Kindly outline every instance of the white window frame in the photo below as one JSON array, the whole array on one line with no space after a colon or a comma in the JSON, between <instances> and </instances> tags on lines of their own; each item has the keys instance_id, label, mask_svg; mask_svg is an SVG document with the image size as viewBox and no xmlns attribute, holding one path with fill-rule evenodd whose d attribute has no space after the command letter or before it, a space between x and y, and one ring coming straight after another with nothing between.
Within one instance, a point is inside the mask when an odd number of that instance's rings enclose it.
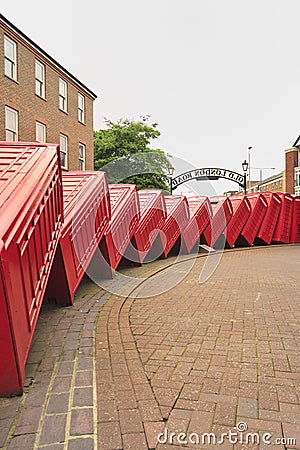
<instances>
[{"instance_id":1,"label":"white window frame","mask_svg":"<svg viewBox=\"0 0 300 450\"><path fill-rule=\"evenodd\" d=\"M5 34L4 39L4 72L6 76L16 81L17 81L17 43L7 36ZM13 56L12 58L7 54L6 43L10 43L13 47ZM10 65L11 70L7 71L7 61Z\"/></svg>"},{"instance_id":2,"label":"white window frame","mask_svg":"<svg viewBox=\"0 0 300 450\"><path fill-rule=\"evenodd\" d=\"M295 187L299 187L300 185L300 170L297 168L295 168L294 171L294 185Z\"/></svg>"},{"instance_id":3,"label":"white window frame","mask_svg":"<svg viewBox=\"0 0 300 450\"><path fill-rule=\"evenodd\" d=\"M60 133L60 148L61 166L62 168L67 169L68 167L68 136L62 133ZM64 143L64 144L61 143L65 142ZM63 163L64 161L64 165Z\"/></svg>"},{"instance_id":4,"label":"white window frame","mask_svg":"<svg viewBox=\"0 0 300 450\"><path fill-rule=\"evenodd\" d=\"M78 121L84 124L85 122L85 97L80 93L78 93Z\"/></svg>"},{"instance_id":5,"label":"white window frame","mask_svg":"<svg viewBox=\"0 0 300 450\"><path fill-rule=\"evenodd\" d=\"M18 141L18 111L10 107L6 106L5 107L5 125L6 137L6 141L10 141L13 142ZM7 114L8 112L13 113L15 118L15 127L9 127L8 124L8 119ZM14 139L10 139L8 136L8 133L11 133L13 138Z\"/></svg>"},{"instance_id":6,"label":"white window frame","mask_svg":"<svg viewBox=\"0 0 300 450\"><path fill-rule=\"evenodd\" d=\"M46 141L46 125L38 121L36 121L36 141L38 142L45 143ZM39 133L42 129L43 138L41 140L39 134Z\"/></svg>"},{"instance_id":7,"label":"white window frame","mask_svg":"<svg viewBox=\"0 0 300 450\"><path fill-rule=\"evenodd\" d=\"M44 99L45 99L45 65L38 60L36 58L35 63L35 91L36 95ZM39 65L42 69L42 76L40 79L37 73L37 68Z\"/></svg>"},{"instance_id":8,"label":"white window frame","mask_svg":"<svg viewBox=\"0 0 300 450\"><path fill-rule=\"evenodd\" d=\"M86 150L86 145L82 143L79 143L79 170L85 170ZM82 153L81 151L82 149Z\"/></svg>"},{"instance_id":9,"label":"white window frame","mask_svg":"<svg viewBox=\"0 0 300 450\"><path fill-rule=\"evenodd\" d=\"M67 106L68 108L67 101L67 82L64 80L60 78L59 79L59 109L64 112L67 112ZM61 89L62 85L64 87L64 91L63 93Z\"/></svg>"}]
</instances>

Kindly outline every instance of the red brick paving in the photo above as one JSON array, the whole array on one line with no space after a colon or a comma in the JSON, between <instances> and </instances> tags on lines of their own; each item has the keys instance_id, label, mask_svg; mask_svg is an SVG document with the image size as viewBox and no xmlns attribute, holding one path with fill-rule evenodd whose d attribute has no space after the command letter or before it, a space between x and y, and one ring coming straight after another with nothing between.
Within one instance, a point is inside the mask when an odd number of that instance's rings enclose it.
<instances>
[{"instance_id":1,"label":"red brick paving","mask_svg":"<svg viewBox=\"0 0 300 450\"><path fill-rule=\"evenodd\" d=\"M206 257L200 257L192 269L187 269L187 263L177 264L144 282L138 289L142 297L126 299L107 293L86 279L79 288L74 305L68 309L49 305L42 310L26 367L27 377L24 396L0 400L0 448L7 450L94 450L142 450L147 449L168 450L180 448L258 449L257 444L240 442L208 443L212 432L219 440L223 433L235 432L237 423L246 424L249 435L282 440L277 446L264 444L259 448L300 449L300 396L299 267L300 246L274 246L225 253L215 273L203 285L197 282ZM143 276L175 261L171 258L128 270L130 275ZM186 278L169 291L164 292L165 287L176 283L185 272ZM146 297L154 288L164 293L157 296ZM196 446L196 434L207 441Z\"/></svg>"},{"instance_id":2,"label":"red brick paving","mask_svg":"<svg viewBox=\"0 0 300 450\"><path fill-rule=\"evenodd\" d=\"M98 391L99 450L113 450L109 429L114 425L116 442L124 448L133 448L134 442L140 442L141 448L171 449L182 446L177 440L179 433L215 433L218 437L234 428L239 421L247 424L249 433L260 433L261 440L264 433L272 433L274 439L298 437L300 428L300 374L299 289L300 247L271 247L224 253L216 272L202 285L197 281L205 259L199 258L187 277L174 288L158 296L125 300L113 295L100 312L97 330L97 341L103 341L96 348ZM158 434L165 429L174 434L172 443L157 443ZM113 414L105 415L103 409L107 403L107 387L113 400ZM258 448L257 444L237 443L234 448ZM153 280L148 280L140 290L143 294L150 290ZM276 448L300 448L300 436L296 446L276 445ZM228 441L216 448L233 448L233 444ZM189 442L183 448L199 448ZM215 448L206 443L202 448ZM109 385L102 382L109 377Z\"/></svg>"}]
</instances>

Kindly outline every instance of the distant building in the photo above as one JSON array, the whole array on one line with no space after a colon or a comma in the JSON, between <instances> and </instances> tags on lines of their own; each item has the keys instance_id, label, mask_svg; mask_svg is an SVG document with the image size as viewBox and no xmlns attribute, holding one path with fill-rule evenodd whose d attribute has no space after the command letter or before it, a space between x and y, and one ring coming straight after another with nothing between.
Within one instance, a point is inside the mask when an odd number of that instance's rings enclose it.
<instances>
[{"instance_id":1,"label":"distant building","mask_svg":"<svg viewBox=\"0 0 300 450\"><path fill-rule=\"evenodd\" d=\"M258 183L259 185L259 180L251 180L251 181L250 183L248 179L246 183L247 192L254 192L252 188L256 187L257 185Z\"/></svg>"},{"instance_id":2,"label":"distant building","mask_svg":"<svg viewBox=\"0 0 300 450\"><path fill-rule=\"evenodd\" d=\"M300 154L299 156L300 148L300 135L293 145L293 147L285 151L286 176L287 182L287 192L293 194L300 195Z\"/></svg>"},{"instance_id":3,"label":"distant building","mask_svg":"<svg viewBox=\"0 0 300 450\"><path fill-rule=\"evenodd\" d=\"M237 190L231 190L223 192L223 195L226 196L232 196L237 195L241 192Z\"/></svg>"},{"instance_id":4,"label":"distant building","mask_svg":"<svg viewBox=\"0 0 300 450\"><path fill-rule=\"evenodd\" d=\"M251 188L246 190L247 192L266 191L277 191L286 192L290 194L300 195L300 135L295 142L292 147L285 150L285 170L278 174L267 178L253 185L253 182L251 182Z\"/></svg>"},{"instance_id":5,"label":"distant building","mask_svg":"<svg viewBox=\"0 0 300 450\"><path fill-rule=\"evenodd\" d=\"M0 141L34 141L54 143L60 144L62 167L66 170L90 170L94 168L93 161L94 150L93 143L93 103L96 98L95 94L10 22L0 14L0 40L2 52L0 59Z\"/></svg>"},{"instance_id":6,"label":"distant building","mask_svg":"<svg viewBox=\"0 0 300 450\"><path fill-rule=\"evenodd\" d=\"M260 181L251 182L251 188L247 188L247 192L276 192L280 191L281 192L285 192L286 188L285 184L285 171L284 171L277 174L264 179L260 182Z\"/></svg>"}]
</instances>

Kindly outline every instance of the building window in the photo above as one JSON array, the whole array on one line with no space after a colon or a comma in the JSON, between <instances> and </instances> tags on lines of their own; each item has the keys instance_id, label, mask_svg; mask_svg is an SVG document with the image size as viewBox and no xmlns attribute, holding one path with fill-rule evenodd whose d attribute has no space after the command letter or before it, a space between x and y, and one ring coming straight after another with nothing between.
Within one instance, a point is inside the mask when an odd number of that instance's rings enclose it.
<instances>
[{"instance_id":1,"label":"building window","mask_svg":"<svg viewBox=\"0 0 300 450\"><path fill-rule=\"evenodd\" d=\"M41 96L39 97L45 98L45 65L36 60L35 65L36 86L35 93L36 91L36 95Z\"/></svg>"},{"instance_id":2,"label":"building window","mask_svg":"<svg viewBox=\"0 0 300 450\"><path fill-rule=\"evenodd\" d=\"M15 80L17 80L17 46L15 42L6 36L4 38L4 46L5 68L5 75Z\"/></svg>"},{"instance_id":3,"label":"building window","mask_svg":"<svg viewBox=\"0 0 300 450\"><path fill-rule=\"evenodd\" d=\"M84 104L84 96L79 93L78 94L78 121L82 123L84 123Z\"/></svg>"},{"instance_id":4,"label":"building window","mask_svg":"<svg viewBox=\"0 0 300 450\"><path fill-rule=\"evenodd\" d=\"M294 185L296 186L300 186L300 172L299 170L295 170L295 176Z\"/></svg>"},{"instance_id":5,"label":"building window","mask_svg":"<svg viewBox=\"0 0 300 450\"><path fill-rule=\"evenodd\" d=\"M9 107L5 107L5 121L6 137L6 141L17 141L18 139L18 111L15 110Z\"/></svg>"},{"instance_id":6,"label":"building window","mask_svg":"<svg viewBox=\"0 0 300 450\"><path fill-rule=\"evenodd\" d=\"M85 170L85 145L81 143L79 143L79 170Z\"/></svg>"},{"instance_id":7,"label":"building window","mask_svg":"<svg viewBox=\"0 0 300 450\"><path fill-rule=\"evenodd\" d=\"M46 141L46 125L43 124L37 121L36 124L36 141L39 142L45 143Z\"/></svg>"},{"instance_id":8,"label":"building window","mask_svg":"<svg viewBox=\"0 0 300 450\"><path fill-rule=\"evenodd\" d=\"M59 80L59 109L65 112L67 112L67 84L64 80L60 79Z\"/></svg>"},{"instance_id":9,"label":"building window","mask_svg":"<svg viewBox=\"0 0 300 450\"><path fill-rule=\"evenodd\" d=\"M67 169L68 159L68 138L66 135L62 134L60 134L60 152L61 164L62 168L63 168Z\"/></svg>"}]
</instances>

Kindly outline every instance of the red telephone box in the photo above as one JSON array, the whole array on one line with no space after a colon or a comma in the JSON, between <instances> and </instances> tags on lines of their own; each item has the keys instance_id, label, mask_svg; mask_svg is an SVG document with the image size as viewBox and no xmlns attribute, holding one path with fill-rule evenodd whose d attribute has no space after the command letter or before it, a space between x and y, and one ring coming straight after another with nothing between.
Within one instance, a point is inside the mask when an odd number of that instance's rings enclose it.
<instances>
[{"instance_id":1,"label":"red telephone box","mask_svg":"<svg viewBox=\"0 0 300 450\"><path fill-rule=\"evenodd\" d=\"M75 293L80 283L104 233L107 227L110 216L110 208L108 186L106 175L104 172L77 171L64 173L62 178L63 184L63 196L65 220L59 241L59 244L48 284L46 295L49 298L54 298L58 304L69 305L73 303Z\"/></svg>"},{"instance_id":2,"label":"red telephone box","mask_svg":"<svg viewBox=\"0 0 300 450\"><path fill-rule=\"evenodd\" d=\"M25 377L25 365L57 246L63 218L62 192L60 158L57 146L48 144L0 142L0 291L0 396L10 396L22 393Z\"/></svg>"}]
</instances>

